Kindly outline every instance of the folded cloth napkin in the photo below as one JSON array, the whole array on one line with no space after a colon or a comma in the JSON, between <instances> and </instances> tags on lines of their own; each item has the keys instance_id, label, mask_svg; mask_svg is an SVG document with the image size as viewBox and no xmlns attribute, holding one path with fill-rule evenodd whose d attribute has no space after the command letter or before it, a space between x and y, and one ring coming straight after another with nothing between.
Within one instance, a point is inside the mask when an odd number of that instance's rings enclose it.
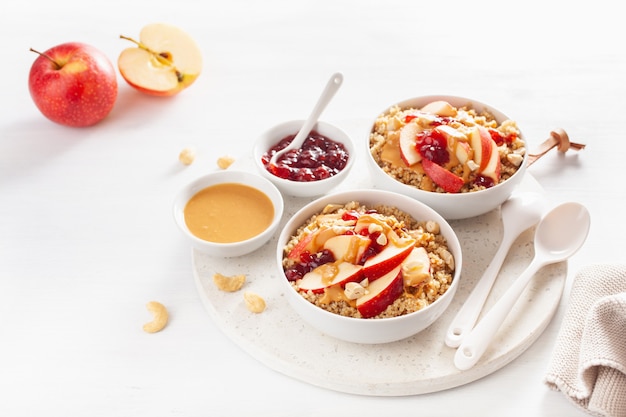
<instances>
[{"instance_id":1,"label":"folded cloth napkin","mask_svg":"<svg viewBox=\"0 0 626 417\"><path fill-rule=\"evenodd\" d=\"M626 417L626 265L590 265L583 268L578 272L572 285L569 304L565 313L545 379L545 383L552 389L560 391L576 405L591 415L606 417Z\"/></svg>"}]
</instances>

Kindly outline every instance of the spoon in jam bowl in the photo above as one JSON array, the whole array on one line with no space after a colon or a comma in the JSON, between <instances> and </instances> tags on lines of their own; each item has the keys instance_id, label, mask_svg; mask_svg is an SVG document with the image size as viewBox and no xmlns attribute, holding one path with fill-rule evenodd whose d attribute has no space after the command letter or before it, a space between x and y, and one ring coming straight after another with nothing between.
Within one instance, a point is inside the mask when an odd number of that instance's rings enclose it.
<instances>
[{"instance_id":1,"label":"spoon in jam bowl","mask_svg":"<svg viewBox=\"0 0 626 417\"><path fill-rule=\"evenodd\" d=\"M455 348L459 346L464 336L471 331L477 320L505 259L512 245L521 233L538 223L546 209L546 200L540 193L532 192L517 192L501 205L501 215L503 227L503 234L500 246L487 268L460 309L450 325L445 336L445 342L447 346Z\"/></svg>"},{"instance_id":2,"label":"spoon in jam bowl","mask_svg":"<svg viewBox=\"0 0 626 417\"><path fill-rule=\"evenodd\" d=\"M561 204L550 211L539 223L535 231L534 258L524 272L517 278L513 284L487 313L471 332L464 337L454 356L454 365L461 370L467 370L474 366L482 356L523 291L534 276L543 266L565 260L577 252L587 238L590 225L590 215L586 208L578 203L571 202Z\"/></svg>"},{"instance_id":3,"label":"spoon in jam bowl","mask_svg":"<svg viewBox=\"0 0 626 417\"><path fill-rule=\"evenodd\" d=\"M340 87L343 81L343 75L340 73L336 73L331 76L311 113L289 145L274 154L270 160L270 165L276 165L276 161L284 154L294 149L299 149L302 145L317 122L321 114Z\"/></svg>"}]
</instances>

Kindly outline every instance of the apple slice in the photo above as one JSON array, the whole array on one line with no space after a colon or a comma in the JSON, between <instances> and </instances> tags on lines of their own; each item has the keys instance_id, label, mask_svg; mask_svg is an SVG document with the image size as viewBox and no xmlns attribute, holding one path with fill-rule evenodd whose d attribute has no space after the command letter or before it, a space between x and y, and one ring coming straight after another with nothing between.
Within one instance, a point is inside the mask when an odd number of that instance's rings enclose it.
<instances>
[{"instance_id":1,"label":"apple slice","mask_svg":"<svg viewBox=\"0 0 626 417\"><path fill-rule=\"evenodd\" d=\"M371 239L369 237L356 234L351 235L340 235L332 237L324 243L323 248L329 250L337 261L341 260L355 264L357 264L359 259L363 256L364 252L368 249L371 243Z\"/></svg>"},{"instance_id":2,"label":"apple slice","mask_svg":"<svg viewBox=\"0 0 626 417\"><path fill-rule=\"evenodd\" d=\"M469 143L459 141L456 145L455 154L457 158L461 164L467 164L467 162L473 159L473 151Z\"/></svg>"},{"instance_id":3,"label":"apple slice","mask_svg":"<svg viewBox=\"0 0 626 417\"><path fill-rule=\"evenodd\" d=\"M118 67L123 78L132 86L140 91L153 95L164 96L170 96L178 93L186 88L196 80L202 69L202 56L201 51L194 39L177 27L161 23L146 25L140 32L140 42L124 36L122 38L136 43L138 47L128 48L122 51L118 59Z\"/></svg>"},{"instance_id":4,"label":"apple slice","mask_svg":"<svg viewBox=\"0 0 626 417\"><path fill-rule=\"evenodd\" d=\"M417 149L416 144L417 139L416 138L419 131L419 126L415 123L409 123L401 128L399 139L400 153L402 159L407 166L411 166L419 162L422 158Z\"/></svg>"},{"instance_id":5,"label":"apple slice","mask_svg":"<svg viewBox=\"0 0 626 417\"><path fill-rule=\"evenodd\" d=\"M419 285L431 276L430 267L430 259L425 248L419 246L414 248L404 261L401 266L402 273L405 286L417 286Z\"/></svg>"},{"instance_id":6,"label":"apple slice","mask_svg":"<svg viewBox=\"0 0 626 417\"><path fill-rule=\"evenodd\" d=\"M470 144L474 152L474 161L479 167L479 171L484 170L491 156L492 150L492 142L494 142L489 133L483 126L477 125L470 133Z\"/></svg>"},{"instance_id":7,"label":"apple slice","mask_svg":"<svg viewBox=\"0 0 626 417\"><path fill-rule=\"evenodd\" d=\"M464 179L449 171L443 167L427 159L422 159L422 166L424 171L433 182L439 186L445 191L451 193L458 193L464 184Z\"/></svg>"},{"instance_id":8,"label":"apple slice","mask_svg":"<svg viewBox=\"0 0 626 417\"><path fill-rule=\"evenodd\" d=\"M500 178L501 164L500 156L497 145L495 141L491 140L491 148L490 158L485 167L480 171L482 175L492 178L495 184L499 183Z\"/></svg>"},{"instance_id":9,"label":"apple slice","mask_svg":"<svg viewBox=\"0 0 626 417\"><path fill-rule=\"evenodd\" d=\"M315 293L321 293L328 287L335 285L341 285L343 288L347 282L359 282L363 279L362 272L363 267L360 265L355 265L349 262L336 262L331 264L326 264L316 268L304 275L302 279L298 282L298 286L301 291L311 291Z\"/></svg>"},{"instance_id":10,"label":"apple slice","mask_svg":"<svg viewBox=\"0 0 626 417\"><path fill-rule=\"evenodd\" d=\"M401 246L391 243L384 247L382 251L366 260L363 266L363 275L371 281L369 282L375 281L400 265L409 254L414 246L415 241L411 239L407 239L405 245Z\"/></svg>"},{"instance_id":11,"label":"apple slice","mask_svg":"<svg viewBox=\"0 0 626 417\"><path fill-rule=\"evenodd\" d=\"M315 237L315 233L310 233L302 238L289 252L287 256L289 259L299 261L302 253L306 251L311 252L313 240Z\"/></svg>"},{"instance_id":12,"label":"apple slice","mask_svg":"<svg viewBox=\"0 0 626 417\"><path fill-rule=\"evenodd\" d=\"M291 250L286 257L293 260L299 260L302 253L306 251L310 253L317 253L327 240L337 235L335 229L327 226L321 226L320 228L303 237Z\"/></svg>"},{"instance_id":13,"label":"apple slice","mask_svg":"<svg viewBox=\"0 0 626 417\"><path fill-rule=\"evenodd\" d=\"M447 102L442 100L438 100L427 104L421 108L421 111L428 113L436 114L436 115L444 117L453 117L457 115L457 110L451 104Z\"/></svg>"},{"instance_id":14,"label":"apple slice","mask_svg":"<svg viewBox=\"0 0 626 417\"><path fill-rule=\"evenodd\" d=\"M381 313L403 293L404 287L400 264L378 279L369 283L366 294L358 298L356 302L356 307L363 318L370 318L376 316Z\"/></svg>"}]
</instances>

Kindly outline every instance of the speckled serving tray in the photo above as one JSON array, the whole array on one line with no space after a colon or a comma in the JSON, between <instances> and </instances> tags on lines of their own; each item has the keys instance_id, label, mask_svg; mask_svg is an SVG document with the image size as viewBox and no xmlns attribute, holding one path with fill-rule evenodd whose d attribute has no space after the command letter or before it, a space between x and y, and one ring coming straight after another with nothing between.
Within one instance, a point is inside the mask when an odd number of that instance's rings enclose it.
<instances>
[{"instance_id":1,"label":"speckled serving tray","mask_svg":"<svg viewBox=\"0 0 626 417\"><path fill-rule=\"evenodd\" d=\"M194 277L200 297L209 315L227 336L252 356L274 370L314 385L346 393L377 396L397 396L421 394L443 390L469 383L500 369L525 351L541 334L552 318L560 301L567 274L567 262L546 266L537 273L506 320L490 347L476 366L466 371L456 370L453 361L455 350L446 346L444 340L447 327L496 252L502 236L500 209L478 217L450 222L459 237L463 252L462 282L454 299L443 317L421 333L401 341L379 345L365 345L349 343L324 335L303 321L289 305L277 280L284 279L278 272L274 260L276 237L256 253L242 257L227 259L210 257L194 250L192 254ZM513 245L504 263L484 310L488 309L523 271L533 258L533 227L522 234ZM224 293L215 288L212 278L215 271L227 275L246 274L247 282L238 293ZM245 308L243 291L253 291L266 299L267 307L262 314L252 314ZM283 224L294 213L311 199L287 199ZM520 188L536 191L543 190L533 177L527 174ZM339 189L364 188L365 184L346 182Z\"/></svg>"}]
</instances>

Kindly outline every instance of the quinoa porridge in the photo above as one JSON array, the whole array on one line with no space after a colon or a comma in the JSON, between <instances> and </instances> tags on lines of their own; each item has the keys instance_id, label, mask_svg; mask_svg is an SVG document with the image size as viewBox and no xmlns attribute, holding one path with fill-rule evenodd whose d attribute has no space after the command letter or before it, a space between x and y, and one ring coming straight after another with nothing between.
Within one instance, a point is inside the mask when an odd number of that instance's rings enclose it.
<instances>
[{"instance_id":1,"label":"quinoa porridge","mask_svg":"<svg viewBox=\"0 0 626 417\"><path fill-rule=\"evenodd\" d=\"M311 303L332 313L355 318L384 318L400 316L420 310L437 300L451 285L455 268L454 259L448 248L445 238L441 235L438 223L426 219L418 221L407 214L393 207L383 206L367 207L355 201L344 205L327 205L323 211L313 216L296 231L283 250L283 268L286 277L296 291Z\"/></svg>"},{"instance_id":2,"label":"quinoa porridge","mask_svg":"<svg viewBox=\"0 0 626 417\"><path fill-rule=\"evenodd\" d=\"M520 131L515 121L509 120L498 123L490 113L465 106L457 108L445 101L434 101L419 109L394 106L377 118L370 133L369 146L372 157L384 172L400 182L427 191L443 193L459 193L476 191L492 187L510 178L521 166L526 150Z\"/></svg>"}]
</instances>

